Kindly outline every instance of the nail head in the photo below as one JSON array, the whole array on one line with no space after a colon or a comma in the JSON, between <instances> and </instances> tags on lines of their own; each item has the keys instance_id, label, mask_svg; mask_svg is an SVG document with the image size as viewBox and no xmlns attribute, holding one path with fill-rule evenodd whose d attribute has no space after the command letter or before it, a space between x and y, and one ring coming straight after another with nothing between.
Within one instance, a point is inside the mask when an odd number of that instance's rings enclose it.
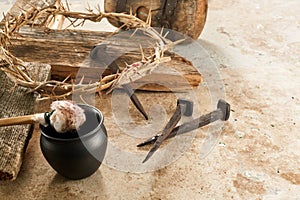
<instances>
[{"instance_id":1,"label":"nail head","mask_svg":"<svg viewBox=\"0 0 300 200\"><path fill-rule=\"evenodd\" d=\"M185 109L183 113L184 116L192 116L193 112L193 105L194 105L192 101L182 99L178 99L178 102L176 102L182 106L185 106Z\"/></svg>"},{"instance_id":2,"label":"nail head","mask_svg":"<svg viewBox=\"0 0 300 200\"><path fill-rule=\"evenodd\" d=\"M221 110L223 112L223 116L222 120L225 121L227 121L229 119L230 115L230 104L225 101L226 100L220 99L218 102L217 108Z\"/></svg>"}]
</instances>

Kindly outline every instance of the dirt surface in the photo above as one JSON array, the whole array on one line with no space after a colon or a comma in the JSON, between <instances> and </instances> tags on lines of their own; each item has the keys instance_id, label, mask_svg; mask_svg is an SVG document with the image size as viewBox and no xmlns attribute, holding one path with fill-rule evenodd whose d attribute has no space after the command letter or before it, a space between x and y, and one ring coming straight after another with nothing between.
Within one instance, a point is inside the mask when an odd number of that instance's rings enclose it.
<instances>
[{"instance_id":1,"label":"dirt surface","mask_svg":"<svg viewBox=\"0 0 300 200\"><path fill-rule=\"evenodd\" d=\"M201 149L208 133L215 129L204 128L191 133L187 145L180 154L176 154L173 162L157 170L140 173L132 173L138 169L112 162L118 159L119 154L113 155L110 148L105 162L94 175L86 179L75 181L68 180L60 176L48 165L39 148L39 131L36 129L30 142L20 174L15 182L0 182L0 199L160 199L300 199L300 77L300 5L298 0L283 1L249 0L234 1L210 0L207 22L199 41L214 61L225 87L226 100L232 105L231 119L221 128L221 135L209 155L203 159L200 158ZM110 141L113 145L121 145L122 150L138 153L142 159L150 148L137 149L134 145L141 141L146 132L141 132L140 138L132 137L128 134L123 134L124 130L133 125L153 125L153 133L164 125L174 110L176 103L175 94L161 93L141 93L137 94L151 115L150 120L147 124L130 104L129 111L133 123L124 121L115 121L116 117L111 110L111 96L102 96L96 99L95 105L103 111ZM196 114L205 113L213 109L204 77L204 83L195 90L198 101ZM37 110L47 107L46 103L37 104ZM163 153L151 159L164 158ZM161 105L164 109L157 107L152 105ZM168 144L161 148L167 148Z\"/></svg>"}]
</instances>

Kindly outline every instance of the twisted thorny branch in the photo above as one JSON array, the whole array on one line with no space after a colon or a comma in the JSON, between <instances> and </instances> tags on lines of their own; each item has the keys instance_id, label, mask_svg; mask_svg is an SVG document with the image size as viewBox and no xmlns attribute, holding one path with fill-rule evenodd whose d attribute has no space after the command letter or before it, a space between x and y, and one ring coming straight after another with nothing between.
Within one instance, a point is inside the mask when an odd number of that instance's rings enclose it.
<instances>
[{"instance_id":1,"label":"twisted thorny branch","mask_svg":"<svg viewBox=\"0 0 300 200\"><path fill-rule=\"evenodd\" d=\"M87 9L87 12L75 12L65 9L65 6L59 2L59 6L56 4L40 9L33 6L31 10L22 12L19 16L14 16L8 15L4 17L4 26L3 31L0 32L0 67L16 85L22 86L30 89L30 92L38 92L45 98L49 98L60 99L65 98L74 94L79 95L90 94L107 90L111 91L117 86L130 83L152 72L160 63L170 61L171 58L164 56L164 52L171 49L173 46L182 41L172 42L167 39L160 33L150 26L151 22L151 17L150 13L146 22L142 21L131 13L130 14L120 13L105 13L100 11L99 5L94 12L92 9ZM64 16L70 21L70 25L74 27L84 24L87 20L94 22L99 22L106 17L109 20L117 20L123 24L122 28L141 30L156 41L154 48L154 53L146 57L141 48L142 60L131 64L126 64L126 68L122 72L106 76L101 79L97 82L87 84L83 84L84 78L78 83L67 82L68 76L63 82L53 80L41 82L30 76L27 71L27 67L31 63L27 63L11 54L8 50L8 46L10 45L10 38L16 34L17 34L21 27L25 25L35 24L36 21L39 21L40 26L45 28L47 31L47 25L58 15Z\"/></svg>"}]
</instances>

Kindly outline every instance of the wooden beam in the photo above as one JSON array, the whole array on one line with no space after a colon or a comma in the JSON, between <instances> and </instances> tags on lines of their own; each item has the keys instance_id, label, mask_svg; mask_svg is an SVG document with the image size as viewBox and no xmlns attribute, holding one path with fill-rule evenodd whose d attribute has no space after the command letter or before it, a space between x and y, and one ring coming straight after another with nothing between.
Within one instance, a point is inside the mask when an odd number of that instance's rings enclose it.
<instances>
[{"instance_id":1,"label":"wooden beam","mask_svg":"<svg viewBox=\"0 0 300 200\"><path fill-rule=\"evenodd\" d=\"M57 80L63 80L70 74L72 79L80 78L84 75L87 81L97 81L102 73L109 74L109 70L104 71L92 65L89 59L90 52L95 45L104 42L109 46L109 50L111 54L128 49L132 52L127 53L116 60L116 62L122 69L126 63L132 63L140 59L140 50L135 48L133 41L129 41L125 35L118 36L116 40L109 38L112 33L106 32L83 31L79 30L74 31L70 30L51 30L46 33L42 29L28 28L22 28L18 37L12 38L12 43L11 52L16 56L26 61L31 62L46 63L51 65L51 69L52 79ZM157 70L150 76L139 80L133 85L140 85L142 82L144 86L138 89L153 91L167 91L165 87L161 87L161 85L168 85L172 82L174 90L186 90L192 87L196 87L200 84L202 80L201 76L191 63L175 55L169 55L172 56L172 61L161 66L160 69L164 68L168 68L178 71L176 76L172 70ZM186 84L188 81L189 85ZM154 84L156 82L159 84Z\"/></svg>"}]
</instances>

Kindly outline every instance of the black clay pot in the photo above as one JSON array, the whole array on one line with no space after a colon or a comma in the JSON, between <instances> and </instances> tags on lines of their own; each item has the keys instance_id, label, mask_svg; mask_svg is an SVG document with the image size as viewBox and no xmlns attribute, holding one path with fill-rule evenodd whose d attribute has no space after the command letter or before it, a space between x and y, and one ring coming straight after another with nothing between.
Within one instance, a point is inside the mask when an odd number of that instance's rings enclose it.
<instances>
[{"instance_id":1,"label":"black clay pot","mask_svg":"<svg viewBox=\"0 0 300 200\"><path fill-rule=\"evenodd\" d=\"M105 156L107 145L107 134L103 122L103 114L99 110L92 106L79 104L80 107L84 109L86 117L86 122L81 126L79 131L75 132L57 133L53 128L40 125L41 136L40 139L40 146L44 156L53 169L63 176L70 179L80 179L85 178L93 174L100 166Z\"/></svg>"}]
</instances>

